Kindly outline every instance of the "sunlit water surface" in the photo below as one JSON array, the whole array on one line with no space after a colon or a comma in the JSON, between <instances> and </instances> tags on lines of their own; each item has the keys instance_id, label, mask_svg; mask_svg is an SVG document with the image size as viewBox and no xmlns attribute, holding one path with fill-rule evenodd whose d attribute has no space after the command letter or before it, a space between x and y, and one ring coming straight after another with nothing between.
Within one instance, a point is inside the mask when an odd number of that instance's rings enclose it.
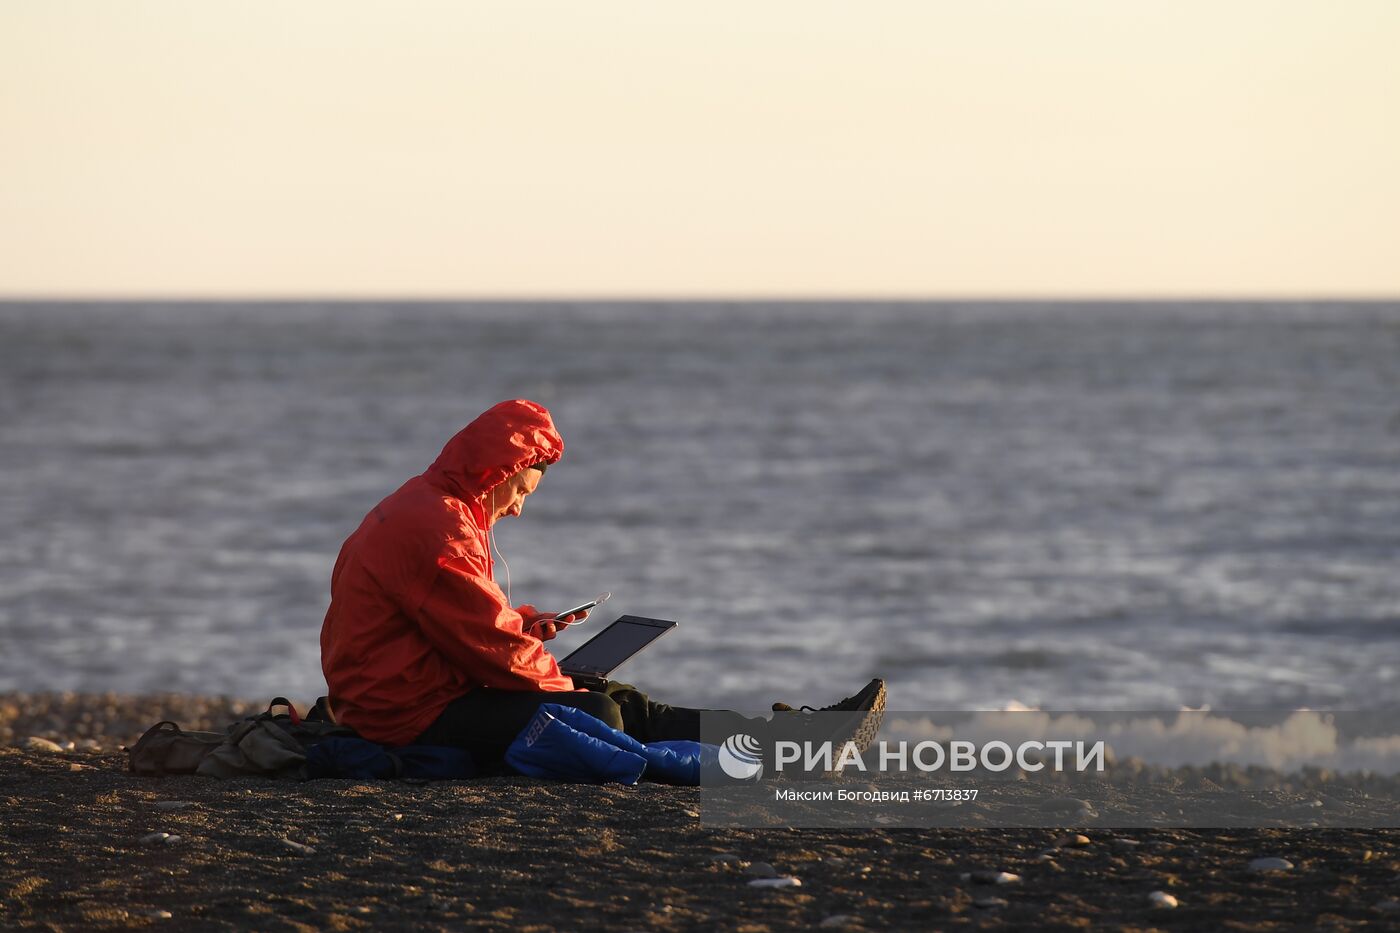
<instances>
[{"instance_id":1,"label":"sunlit water surface","mask_svg":"<svg viewBox=\"0 0 1400 933\"><path fill-rule=\"evenodd\" d=\"M552 408L568 449L520 518L497 526L515 601L560 608L611 589L609 612L555 642L565 649L622 611L679 620L683 624L619 673L677 704L765 707L774 699L825 704L882 674L899 709L1002 707L1012 701L1047 708L1370 708L1400 706L1400 305L702 305L562 303L509 305L0 305L0 689L161 690L311 697L323 691L317 639L337 547L375 502L429 464L449 435L500 398L531 397Z\"/></svg>"}]
</instances>

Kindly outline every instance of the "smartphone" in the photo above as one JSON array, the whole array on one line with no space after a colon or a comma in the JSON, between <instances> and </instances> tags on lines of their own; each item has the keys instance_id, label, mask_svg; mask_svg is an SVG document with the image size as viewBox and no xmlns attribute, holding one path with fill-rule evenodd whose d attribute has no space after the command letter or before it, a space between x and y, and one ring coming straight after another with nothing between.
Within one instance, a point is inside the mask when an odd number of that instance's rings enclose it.
<instances>
[{"instance_id":1,"label":"smartphone","mask_svg":"<svg viewBox=\"0 0 1400 933\"><path fill-rule=\"evenodd\" d=\"M556 619L561 619L564 617L578 613L588 611L606 601L610 598L611 594L609 591L600 595L593 600L556 614ZM566 625L575 623L556 623Z\"/></svg>"}]
</instances>

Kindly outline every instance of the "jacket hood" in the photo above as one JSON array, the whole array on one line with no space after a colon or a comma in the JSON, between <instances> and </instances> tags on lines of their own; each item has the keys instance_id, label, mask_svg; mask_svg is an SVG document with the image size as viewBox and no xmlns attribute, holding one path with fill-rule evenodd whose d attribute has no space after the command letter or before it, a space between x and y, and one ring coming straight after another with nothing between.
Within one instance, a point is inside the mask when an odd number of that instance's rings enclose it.
<instances>
[{"instance_id":1,"label":"jacket hood","mask_svg":"<svg viewBox=\"0 0 1400 933\"><path fill-rule=\"evenodd\" d=\"M431 484L464 501L474 501L517 472L540 462L555 463L563 453L564 444L546 408L530 400L516 399L501 402L485 412L451 438L433 463L423 475Z\"/></svg>"}]
</instances>

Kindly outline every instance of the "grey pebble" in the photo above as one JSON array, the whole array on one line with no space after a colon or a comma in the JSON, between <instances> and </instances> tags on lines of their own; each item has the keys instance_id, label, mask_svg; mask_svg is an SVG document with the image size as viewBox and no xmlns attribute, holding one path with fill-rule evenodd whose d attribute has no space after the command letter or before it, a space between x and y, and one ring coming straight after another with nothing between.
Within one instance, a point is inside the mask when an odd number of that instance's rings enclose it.
<instances>
[{"instance_id":1,"label":"grey pebble","mask_svg":"<svg viewBox=\"0 0 1400 933\"><path fill-rule=\"evenodd\" d=\"M745 874L751 877L762 879L772 879L778 877L778 872L771 864L764 862L755 862L745 870Z\"/></svg>"},{"instance_id":2,"label":"grey pebble","mask_svg":"<svg viewBox=\"0 0 1400 933\"><path fill-rule=\"evenodd\" d=\"M1176 897L1168 893L1158 890L1150 893L1147 898L1151 906L1155 908L1162 908L1167 909L1179 907L1179 902Z\"/></svg>"},{"instance_id":3,"label":"grey pebble","mask_svg":"<svg viewBox=\"0 0 1400 933\"><path fill-rule=\"evenodd\" d=\"M1247 867L1253 872L1287 871L1293 869L1293 863L1285 859L1276 857L1264 857L1252 860Z\"/></svg>"},{"instance_id":4,"label":"grey pebble","mask_svg":"<svg viewBox=\"0 0 1400 933\"><path fill-rule=\"evenodd\" d=\"M171 836L165 832L153 832L140 838L139 843L148 846L162 843Z\"/></svg>"},{"instance_id":5,"label":"grey pebble","mask_svg":"<svg viewBox=\"0 0 1400 933\"><path fill-rule=\"evenodd\" d=\"M819 928L826 929L832 929L844 927L859 921L855 916L851 915L838 914L830 916L822 920L818 925Z\"/></svg>"},{"instance_id":6,"label":"grey pebble","mask_svg":"<svg viewBox=\"0 0 1400 933\"><path fill-rule=\"evenodd\" d=\"M282 844L292 851L304 855L311 855L316 853L316 848L287 839L281 839Z\"/></svg>"},{"instance_id":7,"label":"grey pebble","mask_svg":"<svg viewBox=\"0 0 1400 933\"><path fill-rule=\"evenodd\" d=\"M721 853L712 856L707 860L713 863L717 863L731 865L740 863L743 861L738 855L731 853Z\"/></svg>"},{"instance_id":8,"label":"grey pebble","mask_svg":"<svg viewBox=\"0 0 1400 933\"><path fill-rule=\"evenodd\" d=\"M1009 902L1003 898L993 897L986 897L973 900L973 906L980 909L992 909L1009 906Z\"/></svg>"},{"instance_id":9,"label":"grey pebble","mask_svg":"<svg viewBox=\"0 0 1400 933\"><path fill-rule=\"evenodd\" d=\"M824 863L833 867L841 867L846 865L850 861L846 858L837 856L834 856L823 859Z\"/></svg>"},{"instance_id":10,"label":"grey pebble","mask_svg":"<svg viewBox=\"0 0 1400 933\"><path fill-rule=\"evenodd\" d=\"M1111 843L1117 847L1130 848L1134 848L1138 847L1142 844L1139 840L1127 838L1114 838Z\"/></svg>"},{"instance_id":11,"label":"grey pebble","mask_svg":"<svg viewBox=\"0 0 1400 933\"><path fill-rule=\"evenodd\" d=\"M166 835L162 842L167 845L174 845L180 843L183 837L179 835L172 834Z\"/></svg>"},{"instance_id":12,"label":"grey pebble","mask_svg":"<svg viewBox=\"0 0 1400 933\"><path fill-rule=\"evenodd\" d=\"M757 878L748 882L749 887L768 888L800 887L801 883L800 879L790 876L780 876L782 877Z\"/></svg>"},{"instance_id":13,"label":"grey pebble","mask_svg":"<svg viewBox=\"0 0 1400 933\"><path fill-rule=\"evenodd\" d=\"M173 811L186 809L195 806L194 802L186 801L157 801L152 804L157 809L168 811Z\"/></svg>"}]
</instances>

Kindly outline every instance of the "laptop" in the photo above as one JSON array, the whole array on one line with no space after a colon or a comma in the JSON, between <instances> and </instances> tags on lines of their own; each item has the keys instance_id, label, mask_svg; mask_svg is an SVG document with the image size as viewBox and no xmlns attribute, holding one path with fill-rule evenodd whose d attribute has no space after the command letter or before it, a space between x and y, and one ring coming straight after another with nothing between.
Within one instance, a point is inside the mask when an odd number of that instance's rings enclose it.
<instances>
[{"instance_id":1,"label":"laptop","mask_svg":"<svg viewBox=\"0 0 1400 933\"><path fill-rule=\"evenodd\" d=\"M591 689L600 689L606 685L610 674L657 639L677 626L678 622L623 615L559 662L561 671L573 679L576 686Z\"/></svg>"}]
</instances>

